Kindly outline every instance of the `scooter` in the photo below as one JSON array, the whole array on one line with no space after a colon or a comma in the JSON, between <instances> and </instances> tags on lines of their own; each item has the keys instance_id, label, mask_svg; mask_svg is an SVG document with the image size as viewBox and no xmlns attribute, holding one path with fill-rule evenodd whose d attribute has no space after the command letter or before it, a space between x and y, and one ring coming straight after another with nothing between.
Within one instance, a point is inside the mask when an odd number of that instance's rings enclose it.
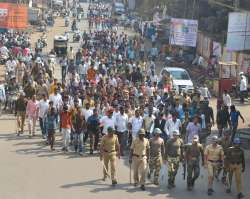
<instances>
[{"instance_id":1,"label":"scooter","mask_svg":"<svg viewBox=\"0 0 250 199\"><path fill-rule=\"evenodd\" d=\"M79 42L81 37L80 32L75 32L73 36L73 42Z\"/></svg>"},{"instance_id":2,"label":"scooter","mask_svg":"<svg viewBox=\"0 0 250 199\"><path fill-rule=\"evenodd\" d=\"M69 20L67 18L65 21L65 27L68 27L69 25Z\"/></svg>"}]
</instances>

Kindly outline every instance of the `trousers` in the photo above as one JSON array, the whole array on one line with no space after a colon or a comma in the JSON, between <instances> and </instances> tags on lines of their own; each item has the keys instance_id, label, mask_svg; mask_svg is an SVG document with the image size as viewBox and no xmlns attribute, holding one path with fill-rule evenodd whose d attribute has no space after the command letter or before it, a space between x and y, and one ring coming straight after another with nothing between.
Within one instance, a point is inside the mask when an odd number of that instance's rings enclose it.
<instances>
[{"instance_id":1,"label":"trousers","mask_svg":"<svg viewBox=\"0 0 250 199\"><path fill-rule=\"evenodd\" d=\"M97 150L99 139L99 133L97 130L96 132L89 130L90 144L90 151Z\"/></svg>"},{"instance_id":2,"label":"trousers","mask_svg":"<svg viewBox=\"0 0 250 199\"><path fill-rule=\"evenodd\" d=\"M141 158L134 156L133 157L132 161L133 165L133 171L134 183L140 183L141 185L145 185L145 181L147 166L147 159L145 158Z\"/></svg>"},{"instance_id":3,"label":"trousers","mask_svg":"<svg viewBox=\"0 0 250 199\"><path fill-rule=\"evenodd\" d=\"M237 192L240 193L241 193L242 189L241 180L242 164L230 164L229 166L229 170L227 178L228 183L227 181L227 183L228 187L226 188L231 189L232 181L233 174L235 174L236 186Z\"/></svg>"},{"instance_id":4,"label":"trousers","mask_svg":"<svg viewBox=\"0 0 250 199\"><path fill-rule=\"evenodd\" d=\"M154 181L157 182L159 177L159 173L161 168L162 162L162 158L159 156L155 156L157 157L150 157L149 166L151 175L154 171Z\"/></svg>"},{"instance_id":5,"label":"trousers","mask_svg":"<svg viewBox=\"0 0 250 199\"><path fill-rule=\"evenodd\" d=\"M175 177L177 174L179 166L179 163L180 161L178 157L168 157L168 183L170 184L174 184L175 180Z\"/></svg>"},{"instance_id":6,"label":"trousers","mask_svg":"<svg viewBox=\"0 0 250 199\"><path fill-rule=\"evenodd\" d=\"M198 177L199 177L200 173L200 171L199 160L189 160L187 164L187 185L189 186L193 186L193 184Z\"/></svg>"},{"instance_id":7,"label":"trousers","mask_svg":"<svg viewBox=\"0 0 250 199\"><path fill-rule=\"evenodd\" d=\"M79 152L83 152L83 134L82 132L80 133L75 132L73 135L73 140L75 151L79 150Z\"/></svg>"},{"instance_id":8,"label":"trousers","mask_svg":"<svg viewBox=\"0 0 250 199\"><path fill-rule=\"evenodd\" d=\"M63 143L63 147L68 149L70 140L70 135L71 129L63 128L62 129Z\"/></svg>"},{"instance_id":9,"label":"trousers","mask_svg":"<svg viewBox=\"0 0 250 199\"><path fill-rule=\"evenodd\" d=\"M108 174L107 171L108 173L109 168L109 164L110 162L111 178L112 182L114 180L116 180L116 154L112 153L104 153L103 157L104 163L105 168L103 168L103 172L104 178L106 178Z\"/></svg>"},{"instance_id":10,"label":"trousers","mask_svg":"<svg viewBox=\"0 0 250 199\"><path fill-rule=\"evenodd\" d=\"M22 131L24 131L25 117L25 113L26 115L25 111L18 111L17 114L17 119L18 131L24 132Z\"/></svg>"},{"instance_id":11,"label":"trousers","mask_svg":"<svg viewBox=\"0 0 250 199\"><path fill-rule=\"evenodd\" d=\"M220 166L220 164L216 162L212 162L208 161L207 167L208 173L208 189L211 189L213 185L213 181L215 176L218 172L218 170Z\"/></svg>"},{"instance_id":12,"label":"trousers","mask_svg":"<svg viewBox=\"0 0 250 199\"><path fill-rule=\"evenodd\" d=\"M34 135L35 133L36 122L37 118L34 116L28 116L28 124L29 134L33 133L32 134Z\"/></svg>"}]
</instances>

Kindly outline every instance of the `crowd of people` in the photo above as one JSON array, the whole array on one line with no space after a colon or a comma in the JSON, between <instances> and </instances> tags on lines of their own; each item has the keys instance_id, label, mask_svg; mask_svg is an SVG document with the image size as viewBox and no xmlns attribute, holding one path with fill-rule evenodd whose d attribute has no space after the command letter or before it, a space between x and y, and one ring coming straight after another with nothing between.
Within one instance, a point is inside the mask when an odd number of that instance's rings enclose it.
<instances>
[{"instance_id":1,"label":"crowd of people","mask_svg":"<svg viewBox=\"0 0 250 199\"><path fill-rule=\"evenodd\" d=\"M100 157L104 162L104 181L108 176L109 161L111 165L111 177L113 185L117 184L115 162L117 157L128 155L134 170L134 186L141 185L141 189L145 191L145 182L148 161L149 163L149 177L153 175L153 181L157 186L161 167L165 161L168 165L168 189L175 188L175 177L178 171L180 162L187 162L187 184L188 190L192 190L196 180L199 176L200 164L200 158L208 171L208 196L213 193L212 185L214 176L218 177L218 170L223 168L223 180L228 174L227 193L231 190L232 172L236 174L238 197L242 197L240 182L240 169L244 170L245 165L243 152L239 147L241 142L236 136L239 117L244 121L243 117L233 104L225 91L223 101L218 108L217 116L214 118L214 112L209 103L209 98L205 97L197 90L192 93L182 90L174 92L171 74L167 73L161 77L157 75L155 60L158 56L154 44L151 52L147 56L144 38L139 36L129 37L126 33L115 30L110 25L103 29L97 29L103 21L98 22L98 18L111 18L108 14L109 9L101 5L89 6L89 22L91 29L83 33L81 40L81 45L77 51L71 46L67 54L58 60L62 73L61 81L55 78L50 59L45 59L39 55L30 53L29 37L24 34L0 34L1 47L0 52L8 55L5 66L7 70L11 75L7 90L14 89L19 93L18 98L15 103L15 112L17 119L17 136L24 134L25 119L28 124L28 135L31 137L36 135L36 124L38 120L43 138L53 151L55 148L55 136L57 131L61 132L62 138L62 150L66 152L72 150L81 155L89 152L90 155L100 151ZM219 132L219 137L213 135L211 128L216 122ZM206 137L212 135L212 142L204 149ZM56 56L52 49L50 55ZM97 25L92 29L94 20ZM19 47L18 51L14 50Z\"/></svg>"}]
</instances>

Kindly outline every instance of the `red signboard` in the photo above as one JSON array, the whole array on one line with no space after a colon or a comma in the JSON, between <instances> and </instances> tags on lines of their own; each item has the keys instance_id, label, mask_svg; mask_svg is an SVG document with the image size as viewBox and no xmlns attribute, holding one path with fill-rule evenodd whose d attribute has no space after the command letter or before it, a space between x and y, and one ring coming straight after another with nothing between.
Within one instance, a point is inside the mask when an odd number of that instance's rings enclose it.
<instances>
[{"instance_id":1,"label":"red signboard","mask_svg":"<svg viewBox=\"0 0 250 199\"><path fill-rule=\"evenodd\" d=\"M26 29L28 26L28 9L26 5L19 4L5 3L0 3L0 28L13 29Z\"/></svg>"}]
</instances>

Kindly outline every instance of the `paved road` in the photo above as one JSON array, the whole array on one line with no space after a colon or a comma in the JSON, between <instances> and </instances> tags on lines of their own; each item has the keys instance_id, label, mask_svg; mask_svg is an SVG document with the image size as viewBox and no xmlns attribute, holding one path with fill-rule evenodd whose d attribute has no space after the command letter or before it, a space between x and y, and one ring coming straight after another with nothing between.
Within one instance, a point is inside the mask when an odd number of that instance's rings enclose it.
<instances>
[{"instance_id":1,"label":"paved road","mask_svg":"<svg viewBox=\"0 0 250 199\"><path fill-rule=\"evenodd\" d=\"M201 176L198 180L194 191L190 192L186 192L186 187L181 175L183 169L180 168L176 184L176 189L170 191L165 188L161 188L148 184L145 193L129 184L129 170L127 160L123 159L118 162L118 184L116 188L111 187L109 181L103 182L100 180L102 176L100 163L98 157L85 155L81 157L71 152L64 154L60 151L61 147L61 137L58 133L56 144L56 151L51 152L48 146L46 146L39 133L36 137L29 139L26 131L24 135L20 137L15 136L15 129L16 129L14 117L10 115L5 115L0 118L0 155L1 159L0 170L0 199L67 199L71 198L78 199L82 198L91 199L102 199L106 198L115 199L135 199L142 198L147 199L153 197L157 199L192 199L204 199L211 198L206 195L206 172L201 171ZM49 44L48 49L52 48L53 35L65 32L64 22L62 19L58 19L54 28L48 31ZM215 182L215 190L214 199L228 199L235 198L235 188L232 194L228 195L225 193L225 189L220 182ZM247 154L247 167L244 177L244 191L247 199L250 199L250 179L250 171L249 167L250 163L249 152ZM240 108L247 118L250 118L246 111L249 110L249 106ZM40 35L37 33L33 35L33 41ZM87 28L83 21L81 29ZM57 72L58 78L61 70L57 68Z\"/></svg>"}]
</instances>

